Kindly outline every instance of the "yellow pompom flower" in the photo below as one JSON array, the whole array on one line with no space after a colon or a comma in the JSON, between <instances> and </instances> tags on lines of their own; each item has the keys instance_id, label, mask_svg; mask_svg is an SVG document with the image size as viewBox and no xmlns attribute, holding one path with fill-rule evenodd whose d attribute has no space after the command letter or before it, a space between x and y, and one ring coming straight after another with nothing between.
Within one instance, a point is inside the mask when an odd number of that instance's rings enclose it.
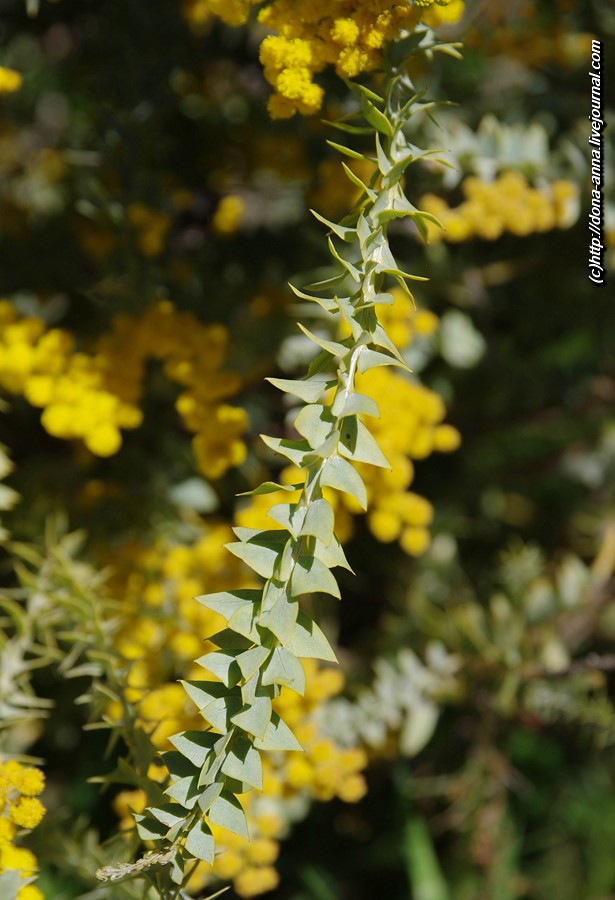
<instances>
[{"instance_id":1,"label":"yellow pompom flower","mask_svg":"<svg viewBox=\"0 0 615 900\"><path fill-rule=\"evenodd\" d=\"M41 802L36 797L21 797L10 805L10 818L20 828L32 829L39 824L44 816L45 810Z\"/></svg>"}]
</instances>

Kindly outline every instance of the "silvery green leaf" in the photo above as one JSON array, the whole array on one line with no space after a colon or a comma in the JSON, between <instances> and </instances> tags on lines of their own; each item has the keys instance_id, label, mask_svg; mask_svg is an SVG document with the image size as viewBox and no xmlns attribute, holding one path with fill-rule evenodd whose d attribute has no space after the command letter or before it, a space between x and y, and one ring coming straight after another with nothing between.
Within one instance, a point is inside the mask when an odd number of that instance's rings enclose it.
<instances>
[{"instance_id":1,"label":"silvery green leaf","mask_svg":"<svg viewBox=\"0 0 615 900\"><path fill-rule=\"evenodd\" d=\"M194 598L200 603L214 612L218 613L224 617L228 623L234 613L248 605L253 605L260 600L261 594L260 590L248 589L239 589L231 591L225 591L202 595Z\"/></svg>"},{"instance_id":2,"label":"silvery green leaf","mask_svg":"<svg viewBox=\"0 0 615 900\"><path fill-rule=\"evenodd\" d=\"M335 382L320 380L296 380L273 378L267 378L266 380L283 392L291 394L299 398L307 403L313 403L317 401L323 392ZM286 486L282 489L291 490L293 489Z\"/></svg>"},{"instance_id":3,"label":"silvery green leaf","mask_svg":"<svg viewBox=\"0 0 615 900\"><path fill-rule=\"evenodd\" d=\"M336 307L335 300L329 297L317 297L300 290L300 289L290 284L289 286L295 295L301 299L316 303L324 310L327 312L334 312Z\"/></svg>"},{"instance_id":4,"label":"silvery green leaf","mask_svg":"<svg viewBox=\"0 0 615 900\"><path fill-rule=\"evenodd\" d=\"M224 786L223 781L218 780L212 783L211 783L200 793L198 803L199 807L203 813L207 813L212 804L219 796Z\"/></svg>"},{"instance_id":5,"label":"silvery green leaf","mask_svg":"<svg viewBox=\"0 0 615 900\"><path fill-rule=\"evenodd\" d=\"M278 714L274 712L272 716L263 738L257 738L253 741L256 749L268 751L294 751L303 749L290 729L283 721Z\"/></svg>"},{"instance_id":6,"label":"silvery green leaf","mask_svg":"<svg viewBox=\"0 0 615 900\"><path fill-rule=\"evenodd\" d=\"M308 329L300 323L297 323L299 328L307 337L324 350L333 356L342 358L347 354L348 348L345 344L335 341L331 341L314 334Z\"/></svg>"},{"instance_id":7,"label":"silvery green leaf","mask_svg":"<svg viewBox=\"0 0 615 900\"><path fill-rule=\"evenodd\" d=\"M229 749L228 754L222 766L222 772L229 777L246 783L257 789L262 790L263 781L262 776L262 764L260 755L249 739L240 736L238 739L234 740Z\"/></svg>"},{"instance_id":8,"label":"silvery green leaf","mask_svg":"<svg viewBox=\"0 0 615 900\"><path fill-rule=\"evenodd\" d=\"M376 201L377 194L362 181L349 167L342 160L342 166L349 180L363 191L372 202Z\"/></svg>"},{"instance_id":9,"label":"silvery green leaf","mask_svg":"<svg viewBox=\"0 0 615 900\"><path fill-rule=\"evenodd\" d=\"M330 221L312 209L310 209L311 214L322 223L326 225L341 239L345 241L353 241L356 237L356 228L346 227L340 224ZM362 158L360 154L357 154L357 158ZM352 155L350 152L346 155Z\"/></svg>"},{"instance_id":10,"label":"silvery green leaf","mask_svg":"<svg viewBox=\"0 0 615 900\"><path fill-rule=\"evenodd\" d=\"M232 650L222 650L210 652L196 660L197 664L219 678L226 687L231 687L237 684L241 678L242 673L237 661L237 657L242 651L234 649Z\"/></svg>"},{"instance_id":11,"label":"silvery green leaf","mask_svg":"<svg viewBox=\"0 0 615 900\"><path fill-rule=\"evenodd\" d=\"M334 577L327 567L318 559L313 556L305 556L298 559L291 575L291 590L294 596L314 592L320 592L327 593L339 599L341 596L339 588Z\"/></svg>"},{"instance_id":12,"label":"silvery green leaf","mask_svg":"<svg viewBox=\"0 0 615 900\"><path fill-rule=\"evenodd\" d=\"M339 450L342 455L355 461L368 463L379 467L391 469L390 464L382 452L376 440L363 423L355 417L351 416L343 420Z\"/></svg>"},{"instance_id":13,"label":"silvery green leaf","mask_svg":"<svg viewBox=\"0 0 615 900\"><path fill-rule=\"evenodd\" d=\"M236 660L244 679L249 679L262 664L267 657L271 652L271 649L263 646L256 646L240 654Z\"/></svg>"},{"instance_id":14,"label":"silvery green leaf","mask_svg":"<svg viewBox=\"0 0 615 900\"><path fill-rule=\"evenodd\" d=\"M260 604L247 604L235 612L229 621L229 628L233 631L244 636L248 641L259 643L260 637L257 629L257 625L260 613Z\"/></svg>"},{"instance_id":15,"label":"silvery green leaf","mask_svg":"<svg viewBox=\"0 0 615 900\"><path fill-rule=\"evenodd\" d=\"M174 826L186 819L186 809L178 804L169 803L158 807L152 807L149 811L154 818L169 828Z\"/></svg>"},{"instance_id":16,"label":"silvery green leaf","mask_svg":"<svg viewBox=\"0 0 615 900\"><path fill-rule=\"evenodd\" d=\"M378 134L376 134L375 139L377 155L378 168L382 175L385 176L391 171L392 165L382 147Z\"/></svg>"},{"instance_id":17,"label":"silvery green leaf","mask_svg":"<svg viewBox=\"0 0 615 900\"><path fill-rule=\"evenodd\" d=\"M365 118L375 129L391 138L393 134L393 128L386 115L379 109L366 96L362 96L362 110Z\"/></svg>"},{"instance_id":18,"label":"silvery green leaf","mask_svg":"<svg viewBox=\"0 0 615 900\"><path fill-rule=\"evenodd\" d=\"M227 791L223 791L210 807L209 814L209 818L211 822L225 828L242 837L248 838L248 829L244 811L240 803L234 795Z\"/></svg>"},{"instance_id":19,"label":"silvery green leaf","mask_svg":"<svg viewBox=\"0 0 615 900\"><path fill-rule=\"evenodd\" d=\"M211 831L204 821L198 820L188 833L185 843L185 850L195 858L213 865L214 857L214 839Z\"/></svg>"},{"instance_id":20,"label":"silvery green leaf","mask_svg":"<svg viewBox=\"0 0 615 900\"><path fill-rule=\"evenodd\" d=\"M319 626L304 612L300 610L298 614L296 623L286 644L287 649L300 658L314 658L326 661L337 662L337 658L330 644Z\"/></svg>"},{"instance_id":21,"label":"silvery green leaf","mask_svg":"<svg viewBox=\"0 0 615 900\"><path fill-rule=\"evenodd\" d=\"M333 414L338 417L344 417L359 414L365 414L380 418L380 412L377 404L371 397L359 393L340 391L337 395L332 407Z\"/></svg>"},{"instance_id":22,"label":"silvery green leaf","mask_svg":"<svg viewBox=\"0 0 615 900\"><path fill-rule=\"evenodd\" d=\"M283 647L277 647L273 652L263 671L261 682L265 685L275 684L284 685L303 695L305 691L305 673L303 667L295 655Z\"/></svg>"},{"instance_id":23,"label":"silvery green leaf","mask_svg":"<svg viewBox=\"0 0 615 900\"><path fill-rule=\"evenodd\" d=\"M315 556L324 563L328 569L338 566L346 569L354 574L354 572L347 560L343 549L337 538L333 535L328 545L323 544L320 540L317 540L314 552Z\"/></svg>"},{"instance_id":24,"label":"silvery green leaf","mask_svg":"<svg viewBox=\"0 0 615 900\"><path fill-rule=\"evenodd\" d=\"M207 723L217 730L223 733L227 732L231 726L232 717L241 707L241 699L237 696L226 696L215 700L200 712Z\"/></svg>"},{"instance_id":25,"label":"silvery green leaf","mask_svg":"<svg viewBox=\"0 0 615 900\"><path fill-rule=\"evenodd\" d=\"M292 492L297 488L293 485L284 485L269 481L266 481L253 490L239 493L235 496L241 497L250 496L255 496L272 493L280 491L287 491ZM275 379L266 379L273 382Z\"/></svg>"},{"instance_id":26,"label":"silvery green leaf","mask_svg":"<svg viewBox=\"0 0 615 900\"><path fill-rule=\"evenodd\" d=\"M332 255L346 270L357 284L360 284L361 280L361 272L354 264L339 254L332 239L329 236L328 241L329 249ZM346 170L348 168L342 163L342 164ZM339 356L342 354L333 354ZM348 169L349 172L352 171Z\"/></svg>"},{"instance_id":27,"label":"silvery green leaf","mask_svg":"<svg viewBox=\"0 0 615 900\"><path fill-rule=\"evenodd\" d=\"M178 780L165 789L165 793L188 810L193 809L198 800L199 794L197 776L188 776ZM165 834L167 830L165 827Z\"/></svg>"},{"instance_id":28,"label":"silvery green leaf","mask_svg":"<svg viewBox=\"0 0 615 900\"><path fill-rule=\"evenodd\" d=\"M334 514L330 504L323 498L314 500L309 503L303 524L299 533L300 536L311 535L318 538L324 545L328 545L333 535L334 527Z\"/></svg>"},{"instance_id":29,"label":"silvery green leaf","mask_svg":"<svg viewBox=\"0 0 615 900\"><path fill-rule=\"evenodd\" d=\"M335 457L327 460L323 468L320 482L322 487L328 486L347 493L355 498L363 509L367 509L367 496L365 486L360 476L348 461L340 457Z\"/></svg>"},{"instance_id":30,"label":"silvery green leaf","mask_svg":"<svg viewBox=\"0 0 615 900\"><path fill-rule=\"evenodd\" d=\"M181 681L185 691L201 712L204 709L215 700L229 695L228 689L221 683L210 681L192 681Z\"/></svg>"},{"instance_id":31,"label":"silvery green leaf","mask_svg":"<svg viewBox=\"0 0 615 900\"><path fill-rule=\"evenodd\" d=\"M233 723L256 737L263 738L268 725L271 719L272 711L271 700L269 696L264 696L257 693L251 705L237 713L232 718Z\"/></svg>"},{"instance_id":32,"label":"silvery green leaf","mask_svg":"<svg viewBox=\"0 0 615 900\"><path fill-rule=\"evenodd\" d=\"M229 543L225 545L228 550L244 562L258 574L266 578L271 578L281 559L283 547L279 542L264 542L257 541L245 542L241 541Z\"/></svg>"},{"instance_id":33,"label":"silvery green leaf","mask_svg":"<svg viewBox=\"0 0 615 900\"><path fill-rule=\"evenodd\" d=\"M211 732L197 731L185 731L172 736L168 739L184 757L188 759L196 768L200 769L204 764L207 757L212 751L215 743L220 737Z\"/></svg>"},{"instance_id":34,"label":"silvery green leaf","mask_svg":"<svg viewBox=\"0 0 615 900\"><path fill-rule=\"evenodd\" d=\"M339 144L330 140L327 140L326 143L330 146L335 149L343 155L347 156L354 159L363 160L367 161L367 157L353 149L349 148L344 145Z\"/></svg>"},{"instance_id":35,"label":"silvery green leaf","mask_svg":"<svg viewBox=\"0 0 615 900\"><path fill-rule=\"evenodd\" d=\"M168 830L167 826L148 815L135 814L134 818L136 825L137 831L142 840L150 840L159 841L164 838ZM2 881L0 881L0 887L4 888Z\"/></svg>"},{"instance_id":36,"label":"silvery green leaf","mask_svg":"<svg viewBox=\"0 0 615 900\"><path fill-rule=\"evenodd\" d=\"M358 363L358 369L362 374L370 369L383 366L393 366L403 368L407 370L407 365L403 362L390 355L366 348L359 354Z\"/></svg>"},{"instance_id":37,"label":"silvery green leaf","mask_svg":"<svg viewBox=\"0 0 615 900\"><path fill-rule=\"evenodd\" d=\"M319 404L309 404L301 409L294 423L295 428L308 442L313 449L322 445L331 434L334 428L334 419L330 407Z\"/></svg>"},{"instance_id":38,"label":"silvery green leaf","mask_svg":"<svg viewBox=\"0 0 615 900\"><path fill-rule=\"evenodd\" d=\"M270 518L282 525L295 539L298 537L300 529L305 518L306 511L306 507L300 507L295 503L284 503L277 504L270 509L267 514Z\"/></svg>"},{"instance_id":39,"label":"silvery green leaf","mask_svg":"<svg viewBox=\"0 0 615 900\"><path fill-rule=\"evenodd\" d=\"M298 467L302 466L306 453L309 453L312 449L306 441L297 441L286 439L274 438L267 435L261 434L260 437L267 446L276 453L285 457Z\"/></svg>"},{"instance_id":40,"label":"silvery green leaf","mask_svg":"<svg viewBox=\"0 0 615 900\"><path fill-rule=\"evenodd\" d=\"M282 594L275 600L270 608L262 613L259 624L269 630L279 639L282 644L286 643L289 635L295 623L298 612L298 603L296 599Z\"/></svg>"}]
</instances>

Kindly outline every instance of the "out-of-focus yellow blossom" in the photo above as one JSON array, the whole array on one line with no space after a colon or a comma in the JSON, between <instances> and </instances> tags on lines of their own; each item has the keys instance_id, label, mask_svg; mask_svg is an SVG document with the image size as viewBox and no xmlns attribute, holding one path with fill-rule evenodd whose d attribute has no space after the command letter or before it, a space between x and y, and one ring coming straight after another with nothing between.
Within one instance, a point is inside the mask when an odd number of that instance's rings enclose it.
<instances>
[{"instance_id":1,"label":"out-of-focus yellow blossom","mask_svg":"<svg viewBox=\"0 0 615 900\"><path fill-rule=\"evenodd\" d=\"M36 858L29 850L15 846L13 842L17 833L17 828L30 830L38 825L44 816L45 810L43 805L37 798L44 788L45 782L43 773L37 768L23 765L13 759L0 763L0 874L10 870L18 870L21 878L25 880L35 875L38 869ZM33 885L23 885L17 895L17 900L43 900L43 894Z\"/></svg>"},{"instance_id":2,"label":"out-of-focus yellow blossom","mask_svg":"<svg viewBox=\"0 0 615 900\"><path fill-rule=\"evenodd\" d=\"M315 186L310 195L310 202L314 209L329 219L337 219L357 202L364 192L347 178L340 178L340 169L339 162L333 158L322 162L318 167ZM372 177L377 168L375 163L370 160L354 160L348 160L348 166L365 184L369 184Z\"/></svg>"},{"instance_id":3,"label":"out-of-focus yellow blossom","mask_svg":"<svg viewBox=\"0 0 615 900\"><path fill-rule=\"evenodd\" d=\"M16 71L12 69L0 66L0 94L16 92L21 87L23 80L22 75Z\"/></svg>"},{"instance_id":4,"label":"out-of-focus yellow blossom","mask_svg":"<svg viewBox=\"0 0 615 900\"><path fill-rule=\"evenodd\" d=\"M153 258L161 255L165 248L166 237L171 224L170 216L139 202L130 205L127 210L127 221L135 233L137 246L142 255L149 258Z\"/></svg>"},{"instance_id":5,"label":"out-of-focus yellow blossom","mask_svg":"<svg viewBox=\"0 0 615 900\"><path fill-rule=\"evenodd\" d=\"M214 214L212 221L212 226L217 233L223 235L232 235L237 231L242 222L245 210L245 204L241 197L237 195L230 194L222 198Z\"/></svg>"},{"instance_id":6,"label":"out-of-focus yellow blossom","mask_svg":"<svg viewBox=\"0 0 615 900\"><path fill-rule=\"evenodd\" d=\"M463 15L465 7L463 0L452 0L447 6L438 5L434 5L423 12L423 21L431 28L436 29L444 25L452 25L458 23Z\"/></svg>"},{"instance_id":7,"label":"out-of-focus yellow blossom","mask_svg":"<svg viewBox=\"0 0 615 900\"><path fill-rule=\"evenodd\" d=\"M246 22L252 6L259 5L258 21L275 33L266 37L261 45L260 55L265 77L275 90L268 105L272 118L288 118L297 112L307 115L316 113L322 106L325 91L314 80L314 75L333 65L339 77L352 78L377 68L382 63L382 48L385 43L396 38L402 31L412 31L424 16L431 15L434 26L450 21L457 21L463 10L462 0L416 0L412 3L389 0L338 0L332 5L330 0L277 0L262 6L262 0L205 0L209 11L233 26ZM450 4L452 8L447 18L445 10ZM441 6L439 17L434 11Z\"/></svg>"},{"instance_id":8,"label":"out-of-focus yellow blossom","mask_svg":"<svg viewBox=\"0 0 615 900\"><path fill-rule=\"evenodd\" d=\"M0 387L14 394L23 394L31 404L43 409L41 420L46 430L55 437L66 439L82 439L91 452L103 458L115 454L122 445L121 429L137 428L143 417L138 405L142 395L148 360L161 360L166 376L186 389L177 399L176 407L186 426L194 434L193 447L198 466L207 477L219 478L230 468L242 463L247 452L242 438L249 424L244 410L220 402L238 391L240 384L237 374L220 371L226 356L229 332L221 325L204 325L190 313L179 312L166 300L150 307L141 318L124 315L115 317L111 330L97 340L91 353L75 352L73 338L66 332L57 328L46 331L44 323L35 317L20 317L8 300L0 303Z\"/></svg>"},{"instance_id":9,"label":"out-of-focus yellow blossom","mask_svg":"<svg viewBox=\"0 0 615 900\"><path fill-rule=\"evenodd\" d=\"M556 227L568 228L576 221L579 211L579 194L577 186L572 182L565 180L554 181L549 186L533 188L519 172L508 171L499 175L494 181L488 182L473 176L467 177L461 186L466 200L452 209L444 199L432 194L425 194L419 202L420 208L436 216L444 226L444 230L432 223L426 222L431 243L441 240L460 242L475 237L494 241L506 232L519 236L525 236L535 232L543 232Z\"/></svg>"}]
</instances>

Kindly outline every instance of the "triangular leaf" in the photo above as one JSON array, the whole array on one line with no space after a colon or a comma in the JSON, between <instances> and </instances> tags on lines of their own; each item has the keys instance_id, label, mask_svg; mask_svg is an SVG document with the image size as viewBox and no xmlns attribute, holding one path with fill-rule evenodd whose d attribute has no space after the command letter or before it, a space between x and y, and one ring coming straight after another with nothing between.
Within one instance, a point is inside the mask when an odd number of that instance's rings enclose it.
<instances>
[{"instance_id":1,"label":"triangular leaf","mask_svg":"<svg viewBox=\"0 0 615 900\"><path fill-rule=\"evenodd\" d=\"M295 428L309 443L313 449L320 447L331 434L334 428L334 419L330 407L319 404L309 404L301 409L294 423Z\"/></svg>"},{"instance_id":2,"label":"triangular leaf","mask_svg":"<svg viewBox=\"0 0 615 900\"><path fill-rule=\"evenodd\" d=\"M257 694L252 704L246 708L244 708L232 717L233 723L256 737L262 738L271 719L272 710L270 697Z\"/></svg>"},{"instance_id":3,"label":"triangular leaf","mask_svg":"<svg viewBox=\"0 0 615 900\"><path fill-rule=\"evenodd\" d=\"M359 393L340 391L337 395L332 407L333 414L337 417L343 417L351 415L362 414L378 417L380 417L380 412L377 404L371 397Z\"/></svg>"},{"instance_id":4,"label":"triangular leaf","mask_svg":"<svg viewBox=\"0 0 615 900\"><path fill-rule=\"evenodd\" d=\"M262 680L263 685L277 684L284 685L303 695L305 691L305 672L302 665L294 654L283 647L275 648L269 661L263 671Z\"/></svg>"},{"instance_id":5,"label":"triangular leaf","mask_svg":"<svg viewBox=\"0 0 615 900\"><path fill-rule=\"evenodd\" d=\"M208 814L211 822L225 828L241 837L249 838L247 823L244 811L239 801L234 795L227 791L223 791L211 806Z\"/></svg>"},{"instance_id":6,"label":"triangular leaf","mask_svg":"<svg viewBox=\"0 0 615 900\"><path fill-rule=\"evenodd\" d=\"M355 417L348 417L343 420L339 450L341 454L351 459L384 468L391 469L390 464L382 452L376 440L363 423Z\"/></svg>"},{"instance_id":7,"label":"triangular leaf","mask_svg":"<svg viewBox=\"0 0 615 900\"><path fill-rule=\"evenodd\" d=\"M307 403L315 403L326 389L331 386L331 382L320 380L297 380L273 378L267 378L266 380L283 392L291 394L299 398ZM287 486L283 486L279 489L292 490L292 488Z\"/></svg>"},{"instance_id":8,"label":"triangular leaf","mask_svg":"<svg viewBox=\"0 0 615 900\"><path fill-rule=\"evenodd\" d=\"M222 771L225 775L248 784L261 791L263 784L262 771L262 764L260 755L248 738L240 737L231 744L227 755L222 767Z\"/></svg>"},{"instance_id":9,"label":"triangular leaf","mask_svg":"<svg viewBox=\"0 0 615 900\"><path fill-rule=\"evenodd\" d=\"M286 647L299 658L314 658L326 661L337 662L337 658L330 644L319 626L303 611L299 611L296 624L290 635Z\"/></svg>"},{"instance_id":10,"label":"triangular leaf","mask_svg":"<svg viewBox=\"0 0 615 900\"><path fill-rule=\"evenodd\" d=\"M310 501L308 507L304 522L299 533L300 536L309 535L317 537L323 544L328 545L333 535L334 527L334 514L330 504L323 498Z\"/></svg>"},{"instance_id":11,"label":"triangular leaf","mask_svg":"<svg viewBox=\"0 0 615 900\"><path fill-rule=\"evenodd\" d=\"M269 481L266 481L253 490L239 493L235 496L241 497L262 495L282 491L286 491L293 492L296 488L292 485L284 485ZM272 381L274 379L267 379Z\"/></svg>"},{"instance_id":12,"label":"triangular leaf","mask_svg":"<svg viewBox=\"0 0 615 900\"><path fill-rule=\"evenodd\" d=\"M304 556L298 559L291 576L291 591L295 597L306 593L317 592L327 593L339 599L341 595L336 580L328 568L318 559L312 556Z\"/></svg>"},{"instance_id":13,"label":"triangular leaf","mask_svg":"<svg viewBox=\"0 0 615 900\"><path fill-rule=\"evenodd\" d=\"M342 343L331 341L314 334L308 329L300 323L297 323L300 330L311 340L317 345L335 357L344 357L348 351L348 347Z\"/></svg>"},{"instance_id":14,"label":"triangular leaf","mask_svg":"<svg viewBox=\"0 0 615 900\"><path fill-rule=\"evenodd\" d=\"M312 449L306 441L298 441L286 439L274 438L267 435L261 434L260 437L266 445L276 453L285 457L298 467L302 466L306 453L309 453Z\"/></svg>"},{"instance_id":15,"label":"triangular leaf","mask_svg":"<svg viewBox=\"0 0 615 900\"><path fill-rule=\"evenodd\" d=\"M363 509L367 509L367 496L365 486L360 476L348 461L340 457L335 457L327 460L323 468L320 482L323 487L328 486L347 493L355 498Z\"/></svg>"},{"instance_id":16,"label":"triangular leaf","mask_svg":"<svg viewBox=\"0 0 615 900\"><path fill-rule=\"evenodd\" d=\"M300 751L303 749L297 740L293 733L283 721L278 714L274 712L271 717L271 721L268 726L262 739L258 738L254 739L254 747L260 750L271 751Z\"/></svg>"},{"instance_id":17,"label":"triangular leaf","mask_svg":"<svg viewBox=\"0 0 615 900\"><path fill-rule=\"evenodd\" d=\"M204 764L207 757L211 752L219 736L210 732L198 731L185 731L172 736L169 739L179 752L191 762L196 768L200 769Z\"/></svg>"},{"instance_id":18,"label":"triangular leaf","mask_svg":"<svg viewBox=\"0 0 615 900\"><path fill-rule=\"evenodd\" d=\"M194 858L202 860L213 865L215 848L212 832L204 821L198 820L188 833L184 846L186 851L191 854Z\"/></svg>"},{"instance_id":19,"label":"triangular leaf","mask_svg":"<svg viewBox=\"0 0 615 900\"><path fill-rule=\"evenodd\" d=\"M254 604L260 600L260 591L252 589L239 589L231 591L225 591L202 595L194 598L200 603L213 611L223 616L228 622L232 616L238 609L243 608L248 604Z\"/></svg>"}]
</instances>

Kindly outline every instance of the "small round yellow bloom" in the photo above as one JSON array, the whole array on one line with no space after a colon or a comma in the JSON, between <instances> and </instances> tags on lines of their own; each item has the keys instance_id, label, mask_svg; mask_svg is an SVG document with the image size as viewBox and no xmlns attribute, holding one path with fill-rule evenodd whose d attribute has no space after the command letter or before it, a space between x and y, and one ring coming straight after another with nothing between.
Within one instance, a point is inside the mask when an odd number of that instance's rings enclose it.
<instances>
[{"instance_id":1,"label":"small round yellow bloom","mask_svg":"<svg viewBox=\"0 0 615 900\"><path fill-rule=\"evenodd\" d=\"M264 866L260 867L252 867L245 869L234 879L234 890L242 897L252 897L275 889L279 883L279 876L275 869L269 866Z\"/></svg>"},{"instance_id":2,"label":"small round yellow bloom","mask_svg":"<svg viewBox=\"0 0 615 900\"><path fill-rule=\"evenodd\" d=\"M404 529L400 538L400 544L403 550L411 556L418 556L425 552L429 545L430 541L430 534L426 529L415 527L408 527Z\"/></svg>"},{"instance_id":3,"label":"small round yellow bloom","mask_svg":"<svg viewBox=\"0 0 615 900\"><path fill-rule=\"evenodd\" d=\"M31 797L21 797L10 805L10 819L19 827L29 829L35 828L42 820L45 813L45 809L43 805L37 798Z\"/></svg>"},{"instance_id":4,"label":"small round yellow bloom","mask_svg":"<svg viewBox=\"0 0 615 900\"><path fill-rule=\"evenodd\" d=\"M458 430L453 426L445 424L435 427L433 434L433 446L436 451L443 452L453 452L460 446L461 440L461 436Z\"/></svg>"},{"instance_id":5,"label":"small round yellow bloom","mask_svg":"<svg viewBox=\"0 0 615 900\"><path fill-rule=\"evenodd\" d=\"M21 87L23 80L22 75L16 71L2 66L0 66L0 94L7 93L12 93L16 91Z\"/></svg>"}]
</instances>

